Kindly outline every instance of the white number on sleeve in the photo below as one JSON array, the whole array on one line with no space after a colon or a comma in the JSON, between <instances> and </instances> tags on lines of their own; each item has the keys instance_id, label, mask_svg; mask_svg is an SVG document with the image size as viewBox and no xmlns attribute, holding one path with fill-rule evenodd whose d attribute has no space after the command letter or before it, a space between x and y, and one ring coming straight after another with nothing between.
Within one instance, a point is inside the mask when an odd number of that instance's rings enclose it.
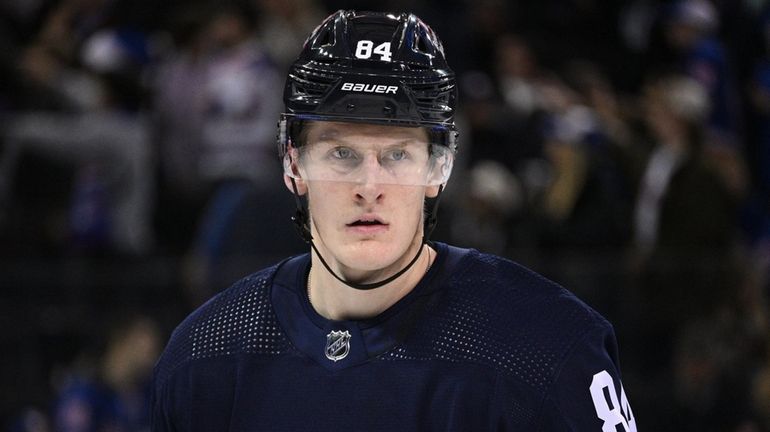
<instances>
[{"instance_id":1,"label":"white number on sleeve","mask_svg":"<svg viewBox=\"0 0 770 432\"><path fill-rule=\"evenodd\" d=\"M359 40L356 47L355 56L361 59L368 59L372 57L372 54L376 54L380 55L380 60L385 61L390 61L392 56L391 49L391 42L385 42L374 47L374 42L370 40Z\"/></svg>"},{"instance_id":2,"label":"white number on sleeve","mask_svg":"<svg viewBox=\"0 0 770 432\"><path fill-rule=\"evenodd\" d=\"M602 432L617 432L616 426L622 425L625 432L636 432L636 427L635 420L622 385L621 386L621 395L619 403L615 388L614 381L611 375L605 370L595 374L590 387L590 391L598 418L604 421L602 428Z\"/></svg>"}]
</instances>

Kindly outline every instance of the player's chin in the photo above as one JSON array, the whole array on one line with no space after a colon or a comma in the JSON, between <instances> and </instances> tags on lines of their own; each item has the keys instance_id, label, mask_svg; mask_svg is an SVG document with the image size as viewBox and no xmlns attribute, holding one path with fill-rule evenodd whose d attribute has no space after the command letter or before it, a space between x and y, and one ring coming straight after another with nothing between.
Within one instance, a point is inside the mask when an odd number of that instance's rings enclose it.
<instances>
[{"instance_id":1,"label":"player's chin","mask_svg":"<svg viewBox=\"0 0 770 432\"><path fill-rule=\"evenodd\" d=\"M410 244L409 242L397 242L392 239L384 238L371 239L359 240L350 244L346 251L343 263L349 267L364 271L377 271L388 268L399 263L408 252Z\"/></svg>"}]
</instances>

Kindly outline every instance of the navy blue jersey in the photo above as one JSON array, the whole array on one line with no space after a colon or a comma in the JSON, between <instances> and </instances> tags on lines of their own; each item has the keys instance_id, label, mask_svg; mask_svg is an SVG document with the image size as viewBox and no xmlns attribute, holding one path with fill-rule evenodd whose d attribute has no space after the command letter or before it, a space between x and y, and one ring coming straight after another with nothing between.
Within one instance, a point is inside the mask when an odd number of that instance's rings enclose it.
<instances>
[{"instance_id":1,"label":"navy blue jersey","mask_svg":"<svg viewBox=\"0 0 770 432\"><path fill-rule=\"evenodd\" d=\"M317 314L309 303L306 287L310 255L299 256L243 279L202 306L177 328L155 369L152 421L154 431L504 431L636 431L635 421L621 384L614 334L610 323L563 288L518 265L498 257L435 243L439 255L425 277L407 296L375 318L358 321L330 321Z\"/></svg>"}]
</instances>

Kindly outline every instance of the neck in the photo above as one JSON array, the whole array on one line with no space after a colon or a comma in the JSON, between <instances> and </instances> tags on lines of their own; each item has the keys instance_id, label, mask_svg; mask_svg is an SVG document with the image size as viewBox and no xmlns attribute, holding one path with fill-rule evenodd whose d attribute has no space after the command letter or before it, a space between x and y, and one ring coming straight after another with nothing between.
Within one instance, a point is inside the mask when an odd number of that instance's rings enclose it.
<instances>
[{"instance_id":1,"label":"neck","mask_svg":"<svg viewBox=\"0 0 770 432\"><path fill-rule=\"evenodd\" d=\"M337 280L324 268L315 252L312 253L311 270L308 279L308 294L311 304L318 313L329 320L350 320L370 318L381 313L407 295L419 282L425 274L436 256L436 252L426 244L420 243L416 246L425 248L419 260L403 275L391 282L378 288L369 290L358 290L350 287ZM398 262L398 266L405 266L413 255L417 252L417 248L410 248ZM379 271L371 273L372 282L390 276ZM396 272L402 267L393 266L392 274Z\"/></svg>"}]
</instances>

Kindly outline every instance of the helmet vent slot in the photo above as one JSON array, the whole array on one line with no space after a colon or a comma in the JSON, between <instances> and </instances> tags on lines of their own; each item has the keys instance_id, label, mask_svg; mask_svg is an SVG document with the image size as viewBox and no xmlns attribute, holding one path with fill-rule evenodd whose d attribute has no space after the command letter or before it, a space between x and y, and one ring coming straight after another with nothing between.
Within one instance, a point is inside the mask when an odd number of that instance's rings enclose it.
<instances>
[{"instance_id":1,"label":"helmet vent slot","mask_svg":"<svg viewBox=\"0 0 770 432\"><path fill-rule=\"evenodd\" d=\"M316 47L331 46L335 43L334 39L334 35L330 28L326 28L317 38L314 45Z\"/></svg>"},{"instance_id":2,"label":"helmet vent slot","mask_svg":"<svg viewBox=\"0 0 770 432\"><path fill-rule=\"evenodd\" d=\"M351 34L355 34L359 40L364 39L372 40L377 42L382 41L390 41L393 39L397 29L398 21L389 21L361 19L351 23L351 27L353 27Z\"/></svg>"},{"instance_id":3,"label":"helmet vent slot","mask_svg":"<svg viewBox=\"0 0 770 432\"><path fill-rule=\"evenodd\" d=\"M416 51L421 52L426 54L430 54L429 51L428 47L425 42L425 38L420 34L419 33L415 35L415 39L414 48Z\"/></svg>"}]
</instances>

